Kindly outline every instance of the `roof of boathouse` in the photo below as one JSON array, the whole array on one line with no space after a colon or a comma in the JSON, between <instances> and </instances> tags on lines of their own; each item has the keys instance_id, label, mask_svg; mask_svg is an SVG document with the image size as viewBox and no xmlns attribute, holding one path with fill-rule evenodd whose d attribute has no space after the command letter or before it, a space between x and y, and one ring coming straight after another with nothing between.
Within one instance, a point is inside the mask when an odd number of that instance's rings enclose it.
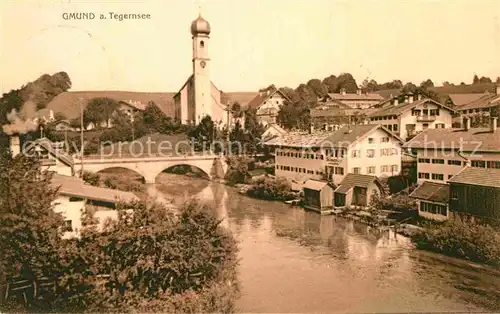
<instances>
[{"instance_id":1,"label":"roof of boathouse","mask_svg":"<svg viewBox=\"0 0 500 314\"><path fill-rule=\"evenodd\" d=\"M489 168L466 167L450 179L448 182L452 184L454 183L472 185L482 186L487 187L500 188L500 169Z\"/></svg>"},{"instance_id":2,"label":"roof of boathouse","mask_svg":"<svg viewBox=\"0 0 500 314\"><path fill-rule=\"evenodd\" d=\"M438 183L425 181L415 189L410 195L410 197L417 199L435 202L440 203L447 203L449 200L449 185L444 183Z\"/></svg>"},{"instance_id":3,"label":"roof of boathouse","mask_svg":"<svg viewBox=\"0 0 500 314\"><path fill-rule=\"evenodd\" d=\"M374 182L378 185L381 186L380 180L376 176L359 174L348 173L335 191L337 193L346 194L351 188L355 187L368 188L370 184Z\"/></svg>"}]
</instances>

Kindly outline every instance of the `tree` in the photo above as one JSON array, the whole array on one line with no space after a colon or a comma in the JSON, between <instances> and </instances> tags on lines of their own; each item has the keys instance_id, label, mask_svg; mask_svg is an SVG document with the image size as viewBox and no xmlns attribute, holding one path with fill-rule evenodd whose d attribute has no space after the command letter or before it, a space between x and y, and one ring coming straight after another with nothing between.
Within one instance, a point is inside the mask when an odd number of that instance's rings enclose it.
<instances>
[{"instance_id":1,"label":"tree","mask_svg":"<svg viewBox=\"0 0 500 314\"><path fill-rule=\"evenodd\" d=\"M2 152L4 158L0 159L0 254L0 285L15 278L21 278L32 281L38 278L55 274L62 271L58 252L63 220L60 214L54 212L51 204L55 197L57 190L50 186L50 174L39 171L39 166L36 161L21 154L12 159Z\"/></svg>"},{"instance_id":2,"label":"tree","mask_svg":"<svg viewBox=\"0 0 500 314\"><path fill-rule=\"evenodd\" d=\"M475 74L473 78L473 83L471 84L478 84L479 82L479 77Z\"/></svg>"},{"instance_id":3,"label":"tree","mask_svg":"<svg viewBox=\"0 0 500 314\"><path fill-rule=\"evenodd\" d=\"M433 84L432 80L428 79L424 81L420 84L420 87L426 89L430 87L434 87L434 82Z\"/></svg>"},{"instance_id":4,"label":"tree","mask_svg":"<svg viewBox=\"0 0 500 314\"><path fill-rule=\"evenodd\" d=\"M176 121L175 121L170 117L166 116L154 102L150 101L147 105L142 115L142 121L145 127L151 132L156 132L164 134L172 134L180 132L180 124Z\"/></svg>"},{"instance_id":5,"label":"tree","mask_svg":"<svg viewBox=\"0 0 500 314\"><path fill-rule=\"evenodd\" d=\"M379 90L379 86L377 82L375 80L371 79L372 80L365 79L360 87L364 92L371 92Z\"/></svg>"},{"instance_id":6,"label":"tree","mask_svg":"<svg viewBox=\"0 0 500 314\"><path fill-rule=\"evenodd\" d=\"M54 117L55 121L67 120L67 119L66 115L60 112L56 112L58 113L55 113Z\"/></svg>"},{"instance_id":7,"label":"tree","mask_svg":"<svg viewBox=\"0 0 500 314\"><path fill-rule=\"evenodd\" d=\"M102 122L106 123L111 120L114 113L118 110L119 104L116 100L105 97L101 98L94 98L89 101L84 111L83 119L85 124L92 123L98 127Z\"/></svg>"},{"instance_id":8,"label":"tree","mask_svg":"<svg viewBox=\"0 0 500 314\"><path fill-rule=\"evenodd\" d=\"M215 125L210 116L206 115L208 116L203 117L199 124L187 134L191 137L194 142L196 150L202 150L204 151L211 148L216 136L216 132Z\"/></svg>"},{"instance_id":9,"label":"tree","mask_svg":"<svg viewBox=\"0 0 500 314\"><path fill-rule=\"evenodd\" d=\"M236 154L237 155L244 153L244 148L246 140L245 135L244 129L239 121L237 121L232 129L229 134L230 146L228 147L230 151L229 150L230 155Z\"/></svg>"},{"instance_id":10,"label":"tree","mask_svg":"<svg viewBox=\"0 0 500 314\"><path fill-rule=\"evenodd\" d=\"M327 88L327 92L329 93L333 93L337 92L338 88L338 85L337 78L335 75L331 75L323 79L322 84L326 86Z\"/></svg>"},{"instance_id":11,"label":"tree","mask_svg":"<svg viewBox=\"0 0 500 314\"><path fill-rule=\"evenodd\" d=\"M234 118L241 118L243 115L243 111L240 103L238 102L234 102L231 106L231 112Z\"/></svg>"},{"instance_id":12,"label":"tree","mask_svg":"<svg viewBox=\"0 0 500 314\"><path fill-rule=\"evenodd\" d=\"M300 84L296 89L295 91L298 95L301 101L305 102L306 103L313 103L317 101L317 97L313 89L307 85L305 84Z\"/></svg>"},{"instance_id":13,"label":"tree","mask_svg":"<svg viewBox=\"0 0 500 314\"><path fill-rule=\"evenodd\" d=\"M334 92L338 92L342 89L343 89L348 93L353 93L357 92L358 88L356 81L353 76L349 73L341 73L337 78L337 84L338 82L337 90Z\"/></svg>"},{"instance_id":14,"label":"tree","mask_svg":"<svg viewBox=\"0 0 500 314\"><path fill-rule=\"evenodd\" d=\"M244 127L245 131L245 153L253 153L260 149L259 144L260 144L261 136L264 132L265 129L263 125L258 121L256 112L256 108L250 108L246 110Z\"/></svg>"},{"instance_id":15,"label":"tree","mask_svg":"<svg viewBox=\"0 0 500 314\"><path fill-rule=\"evenodd\" d=\"M479 83L482 84L492 83L492 80L490 78L486 77L482 76L484 77L482 77L479 79Z\"/></svg>"},{"instance_id":16,"label":"tree","mask_svg":"<svg viewBox=\"0 0 500 314\"><path fill-rule=\"evenodd\" d=\"M306 85L311 89L316 96L317 97L321 98L325 96L326 95L328 91L328 87L322 83L322 81L318 79L312 79L308 81Z\"/></svg>"},{"instance_id":17,"label":"tree","mask_svg":"<svg viewBox=\"0 0 500 314\"><path fill-rule=\"evenodd\" d=\"M280 88L280 90L292 103L296 103L300 101L301 99L297 92L293 89L288 87L284 87Z\"/></svg>"},{"instance_id":18,"label":"tree","mask_svg":"<svg viewBox=\"0 0 500 314\"><path fill-rule=\"evenodd\" d=\"M293 103L286 101L279 111L277 119L280 125L287 129L292 129L296 128L305 130L309 129L310 125L310 107L306 103L302 102L297 103Z\"/></svg>"},{"instance_id":19,"label":"tree","mask_svg":"<svg viewBox=\"0 0 500 314\"><path fill-rule=\"evenodd\" d=\"M277 90L277 89L274 84L273 84L269 85L269 86L265 88L262 88L258 91L260 92L264 92Z\"/></svg>"}]
</instances>

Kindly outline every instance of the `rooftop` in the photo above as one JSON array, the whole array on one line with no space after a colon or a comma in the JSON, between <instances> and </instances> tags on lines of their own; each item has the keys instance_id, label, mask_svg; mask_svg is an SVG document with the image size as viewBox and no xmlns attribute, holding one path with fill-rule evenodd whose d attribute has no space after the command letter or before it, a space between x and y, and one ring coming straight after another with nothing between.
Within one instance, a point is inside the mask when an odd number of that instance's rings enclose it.
<instances>
[{"instance_id":1,"label":"rooftop","mask_svg":"<svg viewBox=\"0 0 500 314\"><path fill-rule=\"evenodd\" d=\"M376 93L327 93L328 97L334 100L362 100L369 101L367 100L376 101L383 101L384 99L382 96Z\"/></svg>"},{"instance_id":2,"label":"rooftop","mask_svg":"<svg viewBox=\"0 0 500 314\"><path fill-rule=\"evenodd\" d=\"M404 145L403 148L442 149L450 149L468 152L500 152L500 130L493 132L488 128L471 128L468 130L461 128L446 128L444 129L428 129L420 133Z\"/></svg>"},{"instance_id":3,"label":"rooftop","mask_svg":"<svg viewBox=\"0 0 500 314\"><path fill-rule=\"evenodd\" d=\"M448 181L451 184L455 183L464 184L475 185L489 187L500 188L500 169L479 168L473 167L466 167Z\"/></svg>"},{"instance_id":4,"label":"rooftop","mask_svg":"<svg viewBox=\"0 0 500 314\"><path fill-rule=\"evenodd\" d=\"M449 186L448 184L429 182L430 181L425 181L415 189L410 195L410 197L422 200L425 200L440 203L448 203L449 197Z\"/></svg>"},{"instance_id":5,"label":"rooftop","mask_svg":"<svg viewBox=\"0 0 500 314\"><path fill-rule=\"evenodd\" d=\"M380 186L380 182L376 176L359 174L349 173L348 173L344 179L342 181L339 186L335 191L336 193L340 193L344 194L348 192L351 188L355 187L368 188L369 185L374 182L378 183Z\"/></svg>"},{"instance_id":6,"label":"rooftop","mask_svg":"<svg viewBox=\"0 0 500 314\"><path fill-rule=\"evenodd\" d=\"M454 109L449 108L444 105L433 100L428 98L424 98L420 100L415 100L411 103L407 102L401 103L397 105L392 104L392 102L387 104L387 105L376 111L369 116L374 117L387 116L396 115L397 116L408 110L412 109L418 105L426 103L433 103L439 106L452 112L454 112Z\"/></svg>"},{"instance_id":7,"label":"rooftop","mask_svg":"<svg viewBox=\"0 0 500 314\"><path fill-rule=\"evenodd\" d=\"M296 147L310 148L315 147L320 147L329 143L328 148L333 144L336 147L347 147L377 129L382 129L389 135L397 139L402 143L403 141L398 137L380 125L376 124L360 124L358 125L348 125L341 128L339 130L326 132L306 133L290 132L280 137L269 140L264 144L271 146Z\"/></svg>"},{"instance_id":8,"label":"rooftop","mask_svg":"<svg viewBox=\"0 0 500 314\"><path fill-rule=\"evenodd\" d=\"M465 105L474 101L482 97L488 93L471 93L467 94L449 94L449 96L451 100L456 107L459 107Z\"/></svg>"},{"instance_id":9,"label":"rooftop","mask_svg":"<svg viewBox=\"0 0 500 314\"><path fill-rule=\"evenodd\" d=\"M485 93L487 94L482 94L484 95L479 98L475 100L463 105L456 108L459 111L473 109L479 109L492 107L498 105L500 105L500 96L495 94Z\"/></svg>"},{"instance_id":10,"label":"rooftop","mask_svg":"<svg viewBox=\"0 0 500 314\"><path fill-rule=\"evenodd\" d=\"M322 181L310 179L306 181L303 186L304 189L308 189L316 191L320 191L326 186L330 184L326 181Z\"/></svg>"},{"instance_id":11,"label":"rooftop","mask_svg":"<svg viewBox=\"0 0 500 314\"><path fill-rule=\"evenodd\" d=\"M53 187L59 187L58 193L63 195L84 198L92 200L110 202L110 203L123 202L127 203L128 202L137 201L138 199L136 195L130 192L92 186L85 184L83 180L75 177L54 174L51 183Z\"/></svg>"}]
</instances>

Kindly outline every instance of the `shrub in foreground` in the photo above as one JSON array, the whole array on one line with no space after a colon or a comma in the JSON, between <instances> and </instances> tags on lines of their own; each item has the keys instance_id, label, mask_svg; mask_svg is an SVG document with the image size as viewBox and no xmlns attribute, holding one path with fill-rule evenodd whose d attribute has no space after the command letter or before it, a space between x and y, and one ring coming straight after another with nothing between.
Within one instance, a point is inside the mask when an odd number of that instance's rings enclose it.
<instances>
[{"instance_id":1,"label":"shrub in foreground","mask_svg":"<svg viewBox=\"0 0 500 314\"><path fill-rule=\"evenodd\" d=\"M45 277L49 282L49 288L25 289L28 306L22 296L17 298L9 296L8 300L0 300L0 311L69 312L77 311L102 312L231 312L238 293L238 285L236 277L237 247L234 239L213 215L211 209L196 203L188 203L175 213L154 202L141 202L118 207L119 220L108 223L102 233L90 225L83 229L80 237L68 240L61 239L63 221L61 216L53 212L52 203L58 191L48 189L50 177L40 171L36 164L23 157L1 163L2 185L0 197L0 285L19 280L25 280L34 283Z\"/></svg>"},{"instance_id":2,"label":"shrub in foreground","mask_svg":"<svg viewBox=\"0 0 500 314\"><path fill-rule=\"evenodd\" d=\"M447 255L496 266L500 266L500 234L490 226L471 222L465 222L457 218L442 224L430 224L426 226L425 231L414 236L412 240L419 248L437 252Z\"/></svg>"}]
</instances>

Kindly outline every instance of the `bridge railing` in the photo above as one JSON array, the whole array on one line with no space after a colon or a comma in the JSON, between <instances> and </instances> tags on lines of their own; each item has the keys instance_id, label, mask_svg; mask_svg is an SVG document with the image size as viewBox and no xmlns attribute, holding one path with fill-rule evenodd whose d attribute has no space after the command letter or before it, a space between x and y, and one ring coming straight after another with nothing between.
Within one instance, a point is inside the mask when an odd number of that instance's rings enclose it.
<instances>
[{"instance_id":1,"label":"bridge railing","mask_svg":"<svg viewBox=\"0 0 500 314\"><path fill-rule=\"evenodd\" d=\"M84 155L82 159L123 159L144 158L159 158L166 157L164 158L175 157L179 158L186 157L202 157L204 156L209 157L213 157L222 156L219 154L203 152L198 153L187 153L183 154L169 153L155 153L133 154L128 153L118 154L110 154L112 155L104 154L96 154ZM74 155L73 158L80 159L81 155Z\"/></svg>"}]
</instances>

